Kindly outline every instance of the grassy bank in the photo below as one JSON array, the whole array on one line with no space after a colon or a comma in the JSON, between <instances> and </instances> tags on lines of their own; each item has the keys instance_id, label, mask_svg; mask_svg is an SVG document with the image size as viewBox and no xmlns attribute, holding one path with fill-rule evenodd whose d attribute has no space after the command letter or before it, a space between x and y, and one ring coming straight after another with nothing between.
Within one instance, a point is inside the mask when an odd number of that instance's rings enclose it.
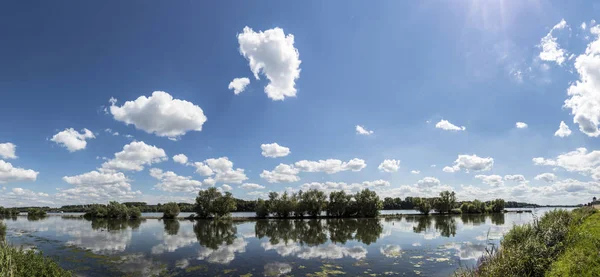
<instances>
[{"instance_id":1,"label":"grassy bank","mask_svg":"<svg viewBox=\"0 0 600 277\"><path fill-rule=\"evenodd\" d=\"M455 276L581 276L600 276L600 256L597 251L600 247L600 214L593 208L587 207L571 211L559 210L551 211L532 223L514 227L506 235L501 243L500 249L490 249L487 254L482 257L477 267L457 272Z\"/></svg>"},{"instance_id":2,"label":"grassy bank","mask_svg":"<svg viewBox=\"0 0 600 277\"><path fill-rule=\"evenodd\" d=\"M45 277L49 276L56 277L74 276L70 272L63 269L52 259L44 256L42 253L37 253L32 250L24 250L20 248L16 248L9 245L5 240L5 234L6 226L0 220L0 277Z\"/></svg>"}]
</instances>

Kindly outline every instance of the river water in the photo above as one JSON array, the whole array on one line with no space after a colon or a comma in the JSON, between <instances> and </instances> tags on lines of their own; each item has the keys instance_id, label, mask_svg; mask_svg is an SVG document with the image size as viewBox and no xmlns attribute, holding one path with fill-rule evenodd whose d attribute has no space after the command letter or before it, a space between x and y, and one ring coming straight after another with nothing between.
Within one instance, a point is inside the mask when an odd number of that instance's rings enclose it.
<instances>
[{"instance_id":1,"label":"river water","mask_svg":"<svg viewBox=\"0 0 600 277\"><path fill-rule=\"evenodd\" d=\"M39 220L29 220L24 216L3 220L7 225L7 239L11 244L35 249L58 260L59 264L81 276L323 276L345 275L350 276L450 276L458 267L473 267L489 245L498 244L504 234L515 224L529 223L550 209L535 209L533 213L512 213L487 215L437 216L405 215L401 218L385 219L341 219L218 221L160 220L156 219L136 220L90 220L52 216ZM412 213L412 211L385 211L386 214L395 213Z\"/></svg>"}]
</instances>

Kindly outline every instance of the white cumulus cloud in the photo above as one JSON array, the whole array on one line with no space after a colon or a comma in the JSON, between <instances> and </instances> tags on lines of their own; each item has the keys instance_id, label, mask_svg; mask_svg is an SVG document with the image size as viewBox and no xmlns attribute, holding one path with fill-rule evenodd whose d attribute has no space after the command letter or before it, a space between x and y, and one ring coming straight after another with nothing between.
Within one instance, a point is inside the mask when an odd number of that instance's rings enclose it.
<instances>
[{"instance_id":1,"label":"white cumulus cloud","mask_svg":"<svg viewBox=\"0 0 600 277\"><path fill-rule=\"evenodd\" d=\"M475 178L480 180L484 183L494 187L502 186L504 184L503 179L503 177L498 175L476 175Z\"/></svg>"},{"instance_id":2,"label":"white cumulus cloud","mask_svg":"<svg viewBox=\"0 0 600 277\"><path fill-rule=\"evenodd\" d=\"M173 161L184 165L187 164L188 161L188 157L186 155L182 154L176 154L178 155L173 156Z\"/></svg>"},{"instance_id":3,"label":"white cumulus cloud","mask_svg":"<svg viewBox=\"0 0 600 277\"><path fill-rule=\"evenodd\" d=\"M68 128L56 134L50 140L66 148L68 151L73 152L80 150L85 149L87 144L87 139L95 138L94 134L88 129L83 129L80 133L72 128Z\"/></svg>"},{"instance_id":4,"label":"white cumulus cloud","mask_svg":"<svg viewBox=\"0 0 600 277\"><path fill-rule=\"evenodd\" d=\"M400 167L400 160L386 159L378 166L378 169L382 172L397 172Z\"/></svg>"},{"instance_id":5,"label":"white cumulus cloud","mask_svg":"<svg viewBox=\"0 0 600 277\"><path fill-rule=\"evenodd\" d=\"M197 193L202 185L202 182L193 179L189 176L180 176L175 173L171 171L164 172L163 170L156 168L150 168L150 176L160 181L153 187L159 190L170 192L180 192Z\"/></svg>"},{"instance_id":6,"label":"white cumulus cloud","mask_svg":"<svg viewBox=\"0 0 600 277\"><path fill-rule=\"evenodd\" d=\"M150 97L142 96L133 101L127 101L124 105L120 107L115 104L111 105L110 111L115 120L123 122L128 125L132 124L137 128L149 133L153 133L161 137L167 137L174 140L190 131L201 131L203 125L207 119L200 107L190 102L184 100L174 99L169 93L161 91L154 91Z\"/></svg>"},{"instance_id":7,"label":"white cumulus cloud","mask_svg":"<svg viewBox=\"0 0 600 277\"><path fill-rule=\"evenodd\" d=\"M239 168L233 169L233 163L226 157L221 157L219 158L214 158L208 159L202 162L196 162L190 165L195 167L197 173L203 176L213 176L214 180L214 183L218 182L225 183L231 183L240 184L249 178L244 174L244 169Z\"/></svg>"},{"instance_id":8,"label":"white cumulus cloud","mask_svg":"<svg viewBox=\"0 0 600 277\"><path fill-rule=\"evenodd\" d=\"M0 157L4 158L5 159L15 159L17 158L16 153L16 145L12 143L8 142L6 143L0 143Z\"/></svg>"},{"instance_id":9,"label":"white cumulus cloud","mask_svg":"<svg viewBox=\"0 0 600 277\"><path fill-rule=\"evenodd\" d=\"M226 184L223 184L221 187L222 190L225 191L231 191L233 188L230 186Z\"/></svg>"},{"instance_id":10,"label":"white cumulus cloud","mask_svg":"<svg viewBox=\"0 0 600 277\"><path fill-rule=\"evenodd\" d=\"M101 201L132 199L142 194L140 191L132 191L129 179L122 172L112 172L93 171L82 174L73 176L65 176L62 178L65 182L74 186L73 188L65 189L59 189L59 192L55 195L57 199L71 201L77 201L80 203L89 203Z\"/></svg>"},{"instance_id":11,"label":"white cumulus cloud","mask_svg":"<svg viewBox=\"0 0 600 277\"><path fill-rule=\"evenodd\" d=\"M517 127L515 128L524 129L528 127L528 124L523 122L516 122L515 126Z\"/></svg>"},{"instance_id":12,"label":"white cumulus cloud","mask_svg":"<svg viewBox=\"0 0 600 277\"><path fill-rule=\"evenodd\" d=\"M265 157L275 158L279 157L283 157L288 155L291 153L289 148L288 147L280 146L279 144L275 143L272 143L268 144L262 144L261 146L262 152L261 154Z\"/></svg>"},{"instance_id":13,"label":"white cumulus cloud","mask_svg":"<svg viewBox=\"0 0 600 277\"><path fill-rule=\"evenodd\" d=\"M253 183L245 183L241 185L240 188L247 189L253 189L255 190L260 189L264 189L265 187L261 185Z\"/></svg>"},{"instance_id":14,"label":"white cumulus cloud","mask_svg":"<svg viewBox=\"0 0 600 277\"><path fill-rule=\"evenodd\" d=\"M494 163L494 159L490 157L479 157L476 155L458 155L458 157L455 161L453 166L451 167L448 166L443 169L444 172L456 172L461 170L465 170L467 172L473 171L476 172L483 171L487 171L492 169Z\"/></svg>"},{"instance_id":15,"label":"white cumulus cloud","mask_svg":"<svg viewBox=\"0 0 600 277\"><path fill-rule=\"evenodd\" d=\"M453 124L446 120L443 120L442 118L442 120L438 122L435 126L436 128L445 130L450 131L462 131L466 130L466 127L464 126L460 126L460 127Z\"/></svg>"},{"instance_id":16,"label":"white cumulus cloud","mask_svg":"<svg viewBox=\"0 0 600 277\"><path fill-rule=\"evenodd\" d=\"M560 46L557 42L557 38L553 36L553 31L563 29L568 26L566 22L563 18L559 23L554 26L545 37L542 38L539 46L542 50L539 55L539 58L544 61L553 61L560 65L565 61L567 53L564 49L560 48Z\"/></svg>"},{"instance_id":17,"label":"white cumulus cloud","mask_svg":"<svg viewBox=\"0 0 600 277\"><path fill-rule=\"evenodd\" d=\"M374 133L372 130L368 130L364 128L364 127L360 125L356 125L355 127L356 131L357 134L364 135L370 135Z\"/></svg>"},{"instance_id":18,"label":"white cumulus cloud","mask_svg":"<svg viewBox=\"0 0 600 277\"><path fill-rule=\"evenodd\" d=\"M295 182L301 180L297 175L299 174L300 170L296 168L292 165L282 164L278 164L273 171L269 171L265 170L259 176L267 181L267 182L272 183Z\"/></svg>"},{"instance_id":19,"label":"white cumulus cloud","mask_svg":"<svg viewBox=\"0 0 600 277\"><path fill-rule=\"evenodd\" d=\"M418 170L411 170L411 174L420 174L420 171Z\"/></svg>"},{"instance_id":20,"label":"white cumulus cloud","mask_svg":"<svg viewBox=\"0 0 600 277\"><path fill-rule=\"evenodd\" d=\"M555 174L551 173L543 173L534 177L535 180L549 182L547 183L552 183L556 181L558 177Z\"/></svg>"},{"instance_id":21,"label":"white cumulus cloud","mask_svg":"<svg viewBox=\"0 0 600 277\"><path fill-rule=\"evenodd\" d=\"M563 122L565 121L561 121L559 128L555 133L554 136L562 137L566 137L570 136L572 132L571 131L569 127Z\"/></svg>"},{"instance_id":22,"label":"white cumulus cloud","mask_svg":"<svg viewBox=\"0 0 600 277\"><path fill-rule=\"evenodd\" d=\"M355 158L347 162L343 162L337 159L331 159L315 161L302 160L295 163L294 166L300 170L306 172L324 172L330 174L336 173L338 172L351 170L354 171L359 171L365 168L366 164L364 160Z\"/></svg>"},{"instance_id":23,"label":"white cumulus cloud","mask_svg":"<svg viewBox=\"0 0 600 277\"><path fill-rule=\"evenodd\" d=\"M600 151L597 150L590 152L585 148L579 148L573 151L561 154L554 159L548 159L541 157L532 158L532 160L535 165L541 165L559 167L571 172L576 172L586 176L590 176L596 180L600 180Z\"/></svg>"},{"instance_id":24,"label":"white cumulus cloud","mask_svg":"<svg viewBox=\"0 0 600 277\"><path fill-rule=\"evenodd\" d=\"M299 52L294 46L294 35L290 34L286 35L282 28L275 28L264 31L255 32L249 27L245 27L242 33L237 35L240 53L248 60L250 68L256 79L260 79L259 76L261 73L269 80L269 84L265 88L265 92L270 99L277 100L283 100L287 97L295 97L297 91L295 87L295 81L300 77L300 65Z\"/></svg>"},{"instance_id":25,"label":"white cumulus cloud","mask_svg":"<svg viewBox=\"0 0 600 277\"><path fill-rule=\"evenodd\" d=\"M167 160L168 158L164 150L155 146L148 145L142 141L135 141L124 146L122 152L115 153L114 158L109 160L102 164L102 170L140 171L144 169L144 165L149 165Z\"/></svg>"},{"instance_id":26,"label":"white cumulus cloud","mask_svg":"<svg viewBox=\"0 0 600 277\"><path fill-rule=\"evenodd\" d=\"M241 93L242 92L246 89L246 87L250 82L249 78L247 78L243 77L245 78L236 78L231 81L228 86L228 89L233 90L236 95Z\"/></svg>"},{"instance_id":27,"label":"white cumulus cloud","mask_svg":"<svg viewBox=\"0 0 600 277\"><path fill-rule=\"evenodd\" d=\"M13 182L28 181L35 181L39 172L30 169L26 169L15 167L10 163L2 160L0 160L0 182L1 184Z\"/></svg>"}]
</instances>

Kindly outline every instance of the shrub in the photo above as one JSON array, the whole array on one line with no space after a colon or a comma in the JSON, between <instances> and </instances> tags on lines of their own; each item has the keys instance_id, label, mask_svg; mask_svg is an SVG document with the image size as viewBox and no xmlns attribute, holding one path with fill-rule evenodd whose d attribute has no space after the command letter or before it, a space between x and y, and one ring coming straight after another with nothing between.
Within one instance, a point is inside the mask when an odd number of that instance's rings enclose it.
<instances>
[{"instance_id":1,"label":"shrub","mask_svg":"<svg viewBox=\"0 0 600 277\"><path fill-rule=\"evenodd\" d=\"M556 271L554 276L596 276L581 274L562 274L566 272L577 272L577 267L588 266L584 263L579 265L575 262L576 256L565 257L564 263L553 264L562 254L567 249L572 249L573 234L581 233L576 230L584 220L594 213L593 209L584 208L568 212L564 210L555 210L547 213L540 219L528 224L513 227L506 235L501 243L500 250L493 249L480 260L478 267L472 270L464 270L455 274L456 276L547 276L546 272L551 268ZM593 252L597 257L597 249L592 245ZM577 254L570 250L565 253ZM567 267L571 268L564 271L559 271ZM591 245L587 241L584 245ZM573 268L576 271L568 271Z\"/></svg>"},{"instance_id":2,"label":"shrub","mask_svg":"<svg viewBox=\"0 0 600 277\"><path fill-rule=\"evenodd\" d=\"M141 217L141 213L140 209L136 206L131 207L127 208L127 211L129 218L136 219Z\"/></svg>"},{"instance_id":3,"label":"shrub","mask_svg":"<svg viewBox=\"0 0 600 277\"><path fill-rule=\"evenodd\" d=\"M176 202L170 202L162 206L163 214L163 218L168 219L172 219L176 218L179 214L180 213L180 209Z\"/></svg>"},{"instance_id":4,"label":"shrub","mask_svg":"<svg viewBox=\"0 0 600 277\"><path fill-rule=\"evenodd\" d=\"M0 223L0 243L1 243L5 240L6 234L6 226L1 220Z\"/></svg>"},{"instance_id":5,"label":"shrub","mask_svg":"<svg viewBox=\"0 0 600 277\"><path fill-rule=\"evenodd\" d=\"M450 213L453 214L462 214L462 210L457 208L455 208L451 210Z\"/></svg>"},{"instance_id":6,"label":"shrub","mask_svg":"<svg viewBox=\"0 0 600 277\"><path fill-rule=\"evenodd\" d=\"M256 216L259 218L264 218L268 216L269 214L268 206L266 202L262 199L258 199L257 201L256 208Z\"/></svg>"},{"instance_id":7,"label":"shrub","mask_svg":"<svg viewBox=\"0 0 600 277\"><path fill-rule=\"evenodd\" d=\"M121 204L115 201L111 201L107 206L107 216L111 218L127 218L128 216L128 207L123 204Z\"/></svg>"},{"instance_id":8,"label":"shrub","mask_svg":"<svg viewBox=\"0 0 600 277\"><path fill-rule=\"evenodd\" d=\"M20 248L14 248L5 243L0 242L0 276L23 277L43 277L50 276L54 277L73 276L72 273L63 269L52 259L44 256L41 252L37 253L32 250L24 250Z\"/></svg>"},{"instance_id":9,"label":"shrub","mask_svg":"<svg viewBox=\"0 0 600 277\"><path fill-rule=\"evenodd\" d=\"M204 218L217 217L224 217L228 215L237 208L235 200L231 193L227 192L223 196L215 187L211 187L206 190L201 190L198 195L194 209L198 217Z\"/></svg>"},{"instance_id":10,"label":"shrub","mask_svg":"<svg viewBox=\"0 0 600 277\"><path fill-rule=\"evenodd\" d=\"M30 217L45 217L47 215L45 211L39 208L30 208L29 210L28 208L28 212L27 216Z\"/></svg>"}]
</instances>

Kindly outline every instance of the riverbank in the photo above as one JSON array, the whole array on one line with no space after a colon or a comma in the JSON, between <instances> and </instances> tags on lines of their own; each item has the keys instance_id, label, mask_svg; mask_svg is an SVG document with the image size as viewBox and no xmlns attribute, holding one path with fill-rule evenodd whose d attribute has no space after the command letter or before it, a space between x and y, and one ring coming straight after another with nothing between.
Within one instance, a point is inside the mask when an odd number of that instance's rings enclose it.
<instances>
[{"instance_id":1,"label":"riverbank","mask_svg":"<svg viewBox=\"0 0 600 277\"><path fill-rule=\"evenodd\" d=\"M461 270L454 275L463 277L478 276L580 276L600 276L600 256L597 251L600 247L600 211L590 207L584 207L569 212L564 210L556 210L549 212L539 219L532 223L520 226L514 226L505 236L499 248L491 248L480 260L476 268Z\"/></svg>"},{"instance_id":2,"label":"riverbank","mask_svg":"<svg viewBox=\"0 0 600 277\"><path fill-rule=\"evenodd\" d=\"M359 217L338 217L330 216L322 215L324 216L310 217L311 216L299 217L292 216L286 217L268 217L265 219L327 219L350 218L361 218ZM405 209L406 213L382 214L374 218L401 218L405 216L428 216L423 214L415 213L411 210L406 210ZM259 218L255 216L233 216L228 218L234 221L244 221L262 219L266 218ZM59 216L65 218L83 218L83 214L74 215L72 214L48 213L47 216ZM450 214L430 213L429 215L433 216L444 215L453 215L457 216L464 215L481 215L496 214L494 213L482 213ZM523 209L525 210L505 210L499 213L532 213L535 211L531 210ZM175 217L175 219L182 220L205 220L207 219L194 217L187 215L189 216L181 216ZM137 219L163 219L163 217L156 215L148 216L143 214ZM21 214L18 216L26 216L28 215Z\"/></svg>"}]
</instances>

